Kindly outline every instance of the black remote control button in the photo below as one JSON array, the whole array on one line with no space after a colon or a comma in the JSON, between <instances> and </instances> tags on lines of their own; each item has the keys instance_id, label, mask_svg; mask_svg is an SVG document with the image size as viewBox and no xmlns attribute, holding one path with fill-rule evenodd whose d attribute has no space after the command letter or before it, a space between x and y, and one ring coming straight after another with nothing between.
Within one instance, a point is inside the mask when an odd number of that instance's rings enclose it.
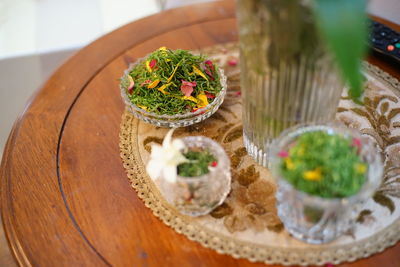
<instances>
[{"instance_id":1,"label":"black remote control button","mask_svg":"<svg viewBox=\"0 0 400 267\"><path fill-rule=\"evenodd\" d=\"M371 45L374 51L394 59L400 64L400 33L395 31L389 27L385 25L375 21L371 20L370 27L370 37Z\"/></svg>"}]
</instances>

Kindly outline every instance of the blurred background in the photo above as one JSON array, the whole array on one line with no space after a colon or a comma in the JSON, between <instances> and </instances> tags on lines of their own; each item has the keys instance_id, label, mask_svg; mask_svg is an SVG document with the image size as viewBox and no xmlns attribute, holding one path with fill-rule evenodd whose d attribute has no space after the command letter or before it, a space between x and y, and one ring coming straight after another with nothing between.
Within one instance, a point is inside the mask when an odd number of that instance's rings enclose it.
<instances>
[{"instance_id":1,"label":"blurred background","mask_svg":"<svg viewBox=\"0 0 400 267\"><path fill-rule=\"evenodd\" d=\"M30 97L48 78L54 70L79 49L105 34L123 25L146 16L168 9L189 4L212 1L212 0L60 0L0 0L0 139L0 158L13 123L22 112ZM369 13L377 16L381 16L400 25L400 0L369 0ZM6 245L3 231L0 224L0 266L16 266Z\"/></svg>"},{"instance_id":2,"label":"blurred background","mask_svg":"<svg viewBox=\"0 0 400 267\"><path fill-rule=\"evenodd\" d=\"M17 117L23 110L33 92L42 85L56 68L79 49L105 34L127 23L164 10L187 4L205 2L213 0L0 0L0 134L0 159L6 141L12 126Z\"/></svg>"}]
</instances>

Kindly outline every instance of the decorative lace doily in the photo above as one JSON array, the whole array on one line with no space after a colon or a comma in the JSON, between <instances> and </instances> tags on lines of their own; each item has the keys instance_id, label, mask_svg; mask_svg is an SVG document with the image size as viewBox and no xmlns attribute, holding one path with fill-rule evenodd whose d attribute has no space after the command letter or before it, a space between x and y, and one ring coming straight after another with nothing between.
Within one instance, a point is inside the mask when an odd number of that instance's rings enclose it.
<instances>
[{"instance_id":1,"label":"decorative lace doily","mask_svg":"<svg viewBox=\"0 0 400 267\"><path fill-rule=\"evenodd\" d=\"M225 202L209 215L194 218L182 215L164 200L155 185L145 172L145 165L148 160L152 143L161 143L168 129L154 127L136 119L126 110L122 117L120 140L121 157L129 179L133 187L149 209L166 224L189 238L221 253L231 255L236 258L245 258L251 261L264 262L269 264L300 265L321 265L327 263L337 264L346 261L352 261L369 256L395 244L400 238L400 82L375 66L365 63L365 74L368 79L366 86L366 100L364 106L357 105L345 96L341 100L337 118L350 127L358 129L365 135L376 141L385 159L385 170L383 183L373 198L368 201L358 216L356 227L335 241L325 245L312 245L301 242L291 237L285 230L276 213L275 202L276 186L270 176L269 170L257 165L247 154L243 146L241 116L241 101L239 81L238 52L238 44L226 44L209 48L201 52L210 56L224 68L228 78L228 91L224 102L216 114L199 124L175 130L174 137L201 135L207 136L219 142L230 156L232 171L232 190Z\"/></svg>"}]
</instances>

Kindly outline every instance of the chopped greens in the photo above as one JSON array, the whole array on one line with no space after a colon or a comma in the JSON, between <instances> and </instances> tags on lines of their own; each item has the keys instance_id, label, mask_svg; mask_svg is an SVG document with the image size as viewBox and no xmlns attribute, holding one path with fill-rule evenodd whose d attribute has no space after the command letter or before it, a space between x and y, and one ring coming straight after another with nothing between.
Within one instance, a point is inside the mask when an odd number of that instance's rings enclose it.
<instances>
[{"instance_id":1,"label":"chopped greens","mask_svg":"<svg viewBox=\"0 0 400 267\"><path fill-rule=\"evenodd\" d=\"M158 114L173 115L196 111L198 109L206 106L213 101L222 88L217 66L212 61L208 60L202 55L193 55L188 51L179 49L174 51L163 47L150 54L147 58L135 65L129 73L128 82L121 81L123 85L130 84L126 88L126 92L131 102L138 107L150 112Z\"/></svg>"},{"instance_id":2,"label":"chopped greens","mask_svg":"<svg viewBox=\"0 0 400 267\"><path fill-rule=\"evenodd\" d=\"M281 151L278 156L282 158L280 170L283 177L297 189L309 194L325 198L337 198L348 197L357 193L365 182L368 166L362 159L358 152L361 146L361 141L357 138L347 138L337 135L331 135L323 131L307 132L300 136L288 151Z\"/></svg>"},{"instance_id":3,"label":"chopped greens","mask_svg":"<svg viewBox=\"0 0 400 267\"><path fill-rule=\"evenodd\" d=\"M214 167L218 164L215 158L208 150L202 151L189 150L182 154L190 161L178 165L178 175L185 177L194 177L204 175L209 172L209 167Z\"/></svg>"}]
</instances>

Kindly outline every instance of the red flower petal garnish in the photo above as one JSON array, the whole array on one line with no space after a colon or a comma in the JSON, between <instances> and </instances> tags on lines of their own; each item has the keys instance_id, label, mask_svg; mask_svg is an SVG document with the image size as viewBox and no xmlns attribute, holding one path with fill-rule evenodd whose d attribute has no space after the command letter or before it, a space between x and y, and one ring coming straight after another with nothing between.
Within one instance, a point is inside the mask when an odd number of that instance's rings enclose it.
<instances>
[{"instance_id":1,"label":"red flower petal garnish","mask_svg":"<svg viewBox=\"0 0 400 267\"><path fill-rule=\"evenodd\" d=\"M212 74L207 68L205 71L205 73L212 79L210 80L215 80L215 79Z\"/></svg>"},{"instance_id":2,"label":"red flower petal garnish","mask_svg":"<svg viewBox=\"0 0 400 267\"><path fill-rule=\"evenodd\" d=\"M149 64L150 68L152 69L156 66L157 62L157 60L156 59L152 59Z\"/></svg>"},{"instance_id":3,"label":"red flower petal garnish","mask_svg":"<svg viewBox=\"0 0 400 267\"><path fill-rule=\"evenodd\" d=\"M147 84L151 83L151 80L146 80L140 84L141 87Z\"/></svg>"},{"instance_id":4,"label":"red flower petal garnish","mask_svg":"<svg viewBox=\"0 0 400 267\"><path fill-rule=\"evenodd\" d=\"M208 60L204 62L212 71L214 68L214 66L211 60Z\"/></svg>"},{"instance_id":5,"label":"red flower petal garnish","mask_svg":"<svg viewBox=\"0 0 400 267\"><path fill-rule=\"evenodd\" d=\"M182 93L186 96L190 96L193 91L193 87L185 85L182 85L180 89L181 89Z\"/></svg>"},{"instance_id":6,"label":"red flower petal garnish","mask_svg":"<svg viewBox=\"0 0 400 267\"><path fill-rule=\"evenodd\" d=\"M188 86L195 87L197 85L196 81L190 82L183 80L182 81L182 85L187 85Z\"/></svg>"},{"instance_id":7,"label":"red flower petal garnish","mask_svg":"<svg viewBox=\"0 0 400 267\"><path fill-rule=\"evenodd\" d=\"M361 149L362 144L360 139L358 138L353 138L352 141L351 147L352 146L356 148L357 148L357 152L359 153Z\"/></svg>"},{"instance_id":8,"label":"red flower petal garnish","mask_svg":"<svg viewBox=\"0 0 400 267\"><path fill-rule=\"evenodd\" d=\"M217 161L213 161L211 164L212 167L216 167L218 165Z\"/></svg>"},{"instance_id":9,"label":"red flower petal garnish","mask_svg":"<svg viewBox=\"0 0 400 267\"><path fill-rule=\"evenodd\" d=\"M234 94L237 96L241 96L241 91L238 91Z\"/></svg>"},{"instance_id":10,"label":"red flower petal garnish","mask_svg":"<svg viewBox=\"0 0 400 267\"><path fill-rule=\"evenodd\" d=\"M285 158L289 156L288 152L286 151L281 151L278 153L278 157L283 158Z\"/></svg>"},{"instance_id":11,"label":"red flower petal garnish","mask_svg":"<svg viewBox=\"0 0 400 267\"><path fill-rule=\"evenodd\" d=\"M128 90L128 93L131 94L133 93L133 90L135 83L131 77L130 82L130 84L127 90Z\"/></svg>"},{"instance_id":12,"label":"red flower petal garnish","mask_svg":"<svg viewBox=\"0 0 400 267\"><path fill-rule=\"evenodd\" d=\"M353 138L352 141L352 146L354 147L361 148L362 144L360 139L358 138Z\"/></svg>"},{"instance_id":13,"label":"red flower petal garnish","mask_svg":"<svg viewBox=\"0 0 400 267\"><path fill-rule=\"evenodd\" d=\"M207 98L212 99L216 98L215 97L215 95L211 93L207 92L205 92L205 96L206 94Z\"/></svg>"},{"instance_id":14,"label":"red flower petal garnish","mask_svg":"<svg viewBox=\"0 0 400 267\"><path fill-rule=\"evenodd\" d=\"M228 65L231 66L236 66L238 62L236 59L232 59L228 61Z\"/></svg>"},{"instance_id":15,"label":"red flower petal garnish","mask_svg":"<svg viewBox=\"0 0 400 267\"><path fill-rule=\"evenodd\" d=\"M196 112L199 108L194 108L190 111L192 112ZM203 114L206 112L204 111L202 112L200 112L199 115Z\"/></svg>"},{"instance_id":16,"label":"red flower petal garnish","mask_svg":"<svg viewBox=\"0 0 400 267\"><path fill-rule=\"evenodd\" d=\"M198 84L194 81L195 82L190 82L182 80L182 84L180 88L182 93L186 96L190 96L192 93L194 89L193 88Z\"/></svg>"}]
</instances>

